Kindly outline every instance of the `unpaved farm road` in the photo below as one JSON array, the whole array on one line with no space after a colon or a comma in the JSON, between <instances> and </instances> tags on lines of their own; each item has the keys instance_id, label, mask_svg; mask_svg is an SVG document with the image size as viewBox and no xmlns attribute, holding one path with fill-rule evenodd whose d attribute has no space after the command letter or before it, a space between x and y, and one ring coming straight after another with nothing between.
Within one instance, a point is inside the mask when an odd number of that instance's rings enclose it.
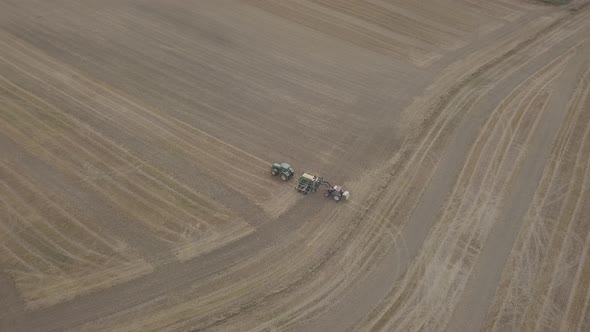
<instances>
[{"instance_id":1,"label":"unpaved farm road","mask_svg":"<svg viewBox=\"0 0 590 332\"><path fill-rule=\"evenodd\" d=\"M379 331L589 331L590 323L590 8L584 0L560 8L534 1L408 0L207 0L203 1L69 0L0 0L0 331L144 331L148 330L237 331ZM353 199L343 204L325 200L320 193L303 196L268 173L271 161L290 161L298 172L315 171L351 190Z\"/></svg>"}]
</instances>

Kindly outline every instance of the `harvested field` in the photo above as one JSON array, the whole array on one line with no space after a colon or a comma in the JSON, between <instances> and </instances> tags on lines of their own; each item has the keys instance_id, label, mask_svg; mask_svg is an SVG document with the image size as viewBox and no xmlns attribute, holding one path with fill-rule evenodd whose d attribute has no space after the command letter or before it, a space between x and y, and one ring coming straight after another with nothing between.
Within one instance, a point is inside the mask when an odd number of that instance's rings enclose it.
<instances>
[{"instance_id":1,"label":"harvested field","mask_svg":"<svg viewBox=\"0 0 590 332\"><path fill-rule=\"evenodd\" d=\"M202 1L110 0L0 0L0 331L284 330L289 331L476 331L590 331L590 6L583 0L559 7L537 1L477 0L206 0ZM296 178L286 184L270 175L270 163L289 161L298 173L313 171L351 191L351 201L335 203L319 193L302 196L293 189Z\"/></svg>"}]
</instances>

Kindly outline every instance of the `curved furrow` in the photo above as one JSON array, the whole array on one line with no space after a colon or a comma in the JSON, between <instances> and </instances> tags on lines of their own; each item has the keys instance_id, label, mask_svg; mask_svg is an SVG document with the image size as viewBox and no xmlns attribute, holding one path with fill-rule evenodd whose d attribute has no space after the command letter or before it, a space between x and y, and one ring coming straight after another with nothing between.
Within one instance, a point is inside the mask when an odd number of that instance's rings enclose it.
<instances>
[{"instance_id":1,"label":"curved furrow","mask_svg":"<svg viewBox=\"0 0 590 332\"><path fill-rule=\"evenodd\" d=\"M431 325L433 321L443 325L445 321L429 317L429 315L435 314L449 314L449 311L422 308L423 309L417 311L424 313L421 315L417 315L409 308L414 306L423 307L419 304L423 301L429 305L434 305L433 301L427 299L433 296L437 296L434 301L444 301L444 307L451 308L448 303L452 303L454 297L432 294L418 293L414 292L412 297L403 300L408 306L399 307L396 314L391 320L403 328L408 329L412 326L417 329L424 325L417 325L416 320L422 322L431 328L437 328ZM459 236L456 244L448 244L446 236L450 235L453 230L459 231L461 229L456 226L449 225L444 237L432 242L439 244L440 248L463 248L462 253L452 252L454 251L442 253L443 257L437 257L439 254L432 253L435 257L432 259L437 266L452 266L463 262L468 251L471 257L481 248L474 239L470 239L471 236L478 236L472 232L480 232L483 230L477 229L474 225L472 230L466 229L466 239ZM453 286L446 287L444 283L453 280L460 282L465 280L457 276L444 276L444 279L439 279L429 280L428 274L435 278L444 271L444 268L436 267L442 271L433 270L426 266L419 275L409 276L409 278L424 282L415 286L419 289L427 287L432 287L432 282L443 282L438 288L452 293ZM461 208L458 208L458 215L473 213L477 209L473 205L470 209L461 213ZM454 274L465 273L456 268L449 268L449 273ZM458 221L464 219L456 217L451 219ZM426 278L420 277L421 274L425 274ZM472 218L475 220L480 220L480 218ZM457 255L461 257L452 257ZM422 300L423 296L427 298ZM402 301L399 299L393 301ZM447 218L446 215L443 220Z\"/></svg>"},{"instance_id":2,"label":"curved furrow","mask_svg":"<svg viewBox=\"0 0 590 332\"><path fill-rule=\"evenodd\" d=\"M13 228L19 233L27 233L47 244L47 246L53 248L60 253L60 260L56 261L57 265L62 264L66 267L76 266L97 267L107 258L104 255L97 252L91 248L89 248L80 243L76 243L57 231L52 227L46 227L48 220L44 218L36 211L32 209L25 210L27 207L22 198L10 189L7 183L0 181L0 185L6 195L5 199L0 198L0 202L4 205L8 215L16 218L19 222L13 224ZM85 252L88 258L81 256L78 252ZM53 241L52 236L58 238ZM10 205L6 200L10 199Z\"/></svg>"},{"instance_id":3,"label":"curved furrow","mask_svg":"<svg viewBox=\"0 0 590 332\"><path fill-rule=\"evenodd\" d=\"M409 284L407 284L407 287L404 287L400 285L398 286L396 286L396 288L403 289L412 289L412 286ZM396 310L400 310L399 309L398 307L390 307L392 308L396 308ZM413 280L412 278L408 278L408 280ZM390 312L392 312L393 309L389 311ZM416 283L414 282L416 281L412 282L412 283Z\"/></svg>"},{"instance_id":4,"label":"curved furrow","mask_svg":"<svg viewBox=\"0 0 590 332\"><path fill-rule=\"evenodd\" d=\"M498 84L502 81L502 77L508 77L514 73L519 68L533 61L534 57L526 58L528 57L516 57L519 63L515 68L510 65L514 65L513 61L509 58L505 67L493 68L492 73L497 73L501 74L501 79L498 79L496 84ZM368 234L368 237L374 244L376 240L385 239L384 242L388 242L385 240L390 237L372 237L371 233L375 235L385 233L389 234L389 231L371 231L362 234ZM391 187L397 189L394 192L395 195L402 195L399 193L403 192L403 187L392 183ZM371 260L365 259L368 256L362 256L364 257L359 264L363 267L366 268L370 261ZM405 176L400 176L395 179L402 179L406 181L410 182L411 177ZM411 168L407 168L414 172L419 173L419 171L416 171L417 167L413 167ZM466 92L462 95L465 97L469 96L470 92ZM537 47L538 43L534 43L531 47ZM356 268L359 266L354 264L349 265ZM374 225L376 223L370 222L366 224ZM413 157L420 154L409 154ZM409 162L408 165L414 165L414 162ZM359 268L358 271L364 271L364 268ZM448 117L440 117L447 121ZM390 202L389 198L382 201ZM548 49L547 45L542 46L546 49ZM428 159L427 157L423 157L422 160ZM364 221L370 221L373 219L367 219ZM360 277L361 276L357 276L357 282ZM379 208L374 210L382 211ZM377 219L381 220L382 217L378 217ZM452 103L456 102L454 98ZM466 114L464 113L460 113L461 115ZM457 108L453 110L458 111ZM392 209L389 206L388 209ZM371 251L375 253L375 250ZM395 243L395 239L393 242Z\"/></svg>"},{"instance_id":5,"label":"curved furrow","mask_svg":"<svg viewBox=\"0 0 590 332\"><path fill-rule=\"evenodd\" d=\"M496 299L489 312L486 325L489 329L498 330L503 330L507 328L517 329L523 317L523 311L532 304L526 304L534 293L531 289L534 276L539 274L532 271L541 267L543 258L546 254L550 234L554 234L556 226L559 220L568 220L559 215L552 216L548 215L548 211L558 211L562 210L561 206L573 195L572 186L577 180L572 168L565 163L573 156L575 163L585 159L581 153L582 146L577 143L582 142L572 136L581 123L587 126L586 122L579 122L583 103L583 94L588 94L588 83L578 88L569 107L568 117L561 129L552 154L551 162L546 168L543 179L527 216L527 221L522 229L507 266L518 272L513 278L505 274L497 292ZM566 191L561 191L565 185Z\"/></svg>"}]
</instances>

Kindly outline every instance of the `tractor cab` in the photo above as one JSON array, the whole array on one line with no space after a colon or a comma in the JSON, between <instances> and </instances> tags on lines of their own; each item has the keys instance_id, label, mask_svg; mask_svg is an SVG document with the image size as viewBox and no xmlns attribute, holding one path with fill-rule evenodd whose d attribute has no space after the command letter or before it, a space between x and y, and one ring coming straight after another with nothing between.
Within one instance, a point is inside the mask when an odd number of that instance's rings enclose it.
<instances>
[{"instance_id":1,"label":"tractor cab","mask_svg":"<svg viewBox=\"0 0 590 332\"><path fill-rule=\"evenodd\" d=\"M291 173L294 174L294 170L291 166L290 164L286 163L281 163L280 165L282 169Z\"/></svg>"}]
</instances>

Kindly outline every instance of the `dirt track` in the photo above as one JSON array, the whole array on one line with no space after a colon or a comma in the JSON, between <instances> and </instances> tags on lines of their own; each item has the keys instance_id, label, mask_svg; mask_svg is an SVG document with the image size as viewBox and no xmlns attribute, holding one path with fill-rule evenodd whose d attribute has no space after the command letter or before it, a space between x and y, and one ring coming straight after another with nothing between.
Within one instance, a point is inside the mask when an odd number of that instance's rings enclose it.
<instances>
[{"instance_id":1,"label":"dirt track","mask_svg":"<svg viewBox=\"0 0 590 332\"><path fill-rule=\"evenodd\" d=\"M586 331L590 329L590 45L590 7L580 0L562 8L531 1L409 0L348 0L84 1L0 0L0 330L284 330L305 331L380 330L517 331L540 330ZM314 171L350 189L353 198L342 205L324 199L320 193L304 197L268 174L271 161L290 161L298 172Z\"/></svg>"}]
</instances>

